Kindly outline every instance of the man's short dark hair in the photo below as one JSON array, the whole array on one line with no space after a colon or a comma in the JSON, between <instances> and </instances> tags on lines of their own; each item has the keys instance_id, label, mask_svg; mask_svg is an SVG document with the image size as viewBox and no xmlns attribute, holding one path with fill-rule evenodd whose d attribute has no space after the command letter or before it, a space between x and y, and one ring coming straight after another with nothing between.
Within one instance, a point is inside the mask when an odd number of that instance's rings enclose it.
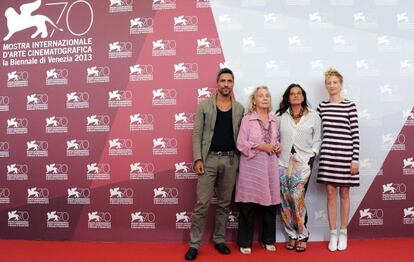
<instances>
[{"instance_id":1,"label":"man's short dark hair","mask_svg":"<svg viewBox=\"0 0 414 262\"><path fill-rule=\"evenodd\" d=\"M217 83L219 80L221 75L224 74L230 74L232 75L233 83L234 81L234 75L232 71L233 70L231 70L228 68L223 68L219 70L217 74L216 81Z\"/></svg>"}]
</instances>

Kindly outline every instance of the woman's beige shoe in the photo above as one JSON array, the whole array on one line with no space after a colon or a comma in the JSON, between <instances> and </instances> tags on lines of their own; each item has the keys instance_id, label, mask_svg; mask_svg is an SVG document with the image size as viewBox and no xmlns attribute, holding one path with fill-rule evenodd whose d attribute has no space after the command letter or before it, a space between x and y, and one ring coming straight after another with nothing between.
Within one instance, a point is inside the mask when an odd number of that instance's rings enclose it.
<instances>
[{"instance_id":1,"label":"woman's beige shoe","mask_svg":"<svg viewBox=\"0 0 414 262\"><path fill-rule=\"evenodd\" d=\"M276 251L276 246L272 245L264 244L262 244L262 247L266 249L267 251L274 252Z\"/></svg>"},{"instance_id":2,"label":"woman's beige shoe","mask_svg":"<svg viewBox=\"0 0 414 262\"><path fill-rule=\"evenodd\" d=\"M251 248L244 248L240 247L240 252L245 255L250 255L251 253Z\"/></svg>"}]
</instances>

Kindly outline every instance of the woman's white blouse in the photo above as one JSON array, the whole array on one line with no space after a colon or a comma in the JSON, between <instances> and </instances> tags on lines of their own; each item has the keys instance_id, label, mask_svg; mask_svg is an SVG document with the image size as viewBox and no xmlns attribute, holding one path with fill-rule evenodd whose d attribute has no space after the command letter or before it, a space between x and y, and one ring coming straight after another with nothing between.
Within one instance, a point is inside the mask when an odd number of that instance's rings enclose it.
<instances>
[{"instance_id":1,"label":"woman's white blouse","mask_svg":"<svg viewBox=\"0 0 414 262\"><path fill-rule=\"evenodd\" d=\"M304 163L308 163L309 159L313 156L318 154L321 144L321 120L317 112L309 108L308 114L303 116L297 124L289 113L289 109L285 113L278 117L280 122L279 125L279 131L282 151L279 157L279 165L286 167L288 167L288 164L292 146L293 146L299 157Z\"/></svg>"}]
</instances>

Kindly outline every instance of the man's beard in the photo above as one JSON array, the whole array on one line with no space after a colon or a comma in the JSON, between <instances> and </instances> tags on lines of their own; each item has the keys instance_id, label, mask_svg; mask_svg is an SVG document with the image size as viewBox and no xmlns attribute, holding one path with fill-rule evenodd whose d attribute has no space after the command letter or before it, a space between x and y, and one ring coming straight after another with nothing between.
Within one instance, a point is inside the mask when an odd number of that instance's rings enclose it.
<instances>
[{"instance_id":1,"label":"man's beard","mask_svg":"<svg viewBox=\"0 0 414 262\"><path fill-rule=\"evenodd\" d=\"M227 88L223 90L219 90L219 92L222 96L226 97L230 96L231 92L230 89Z\"/></svg>"}]
</instances>

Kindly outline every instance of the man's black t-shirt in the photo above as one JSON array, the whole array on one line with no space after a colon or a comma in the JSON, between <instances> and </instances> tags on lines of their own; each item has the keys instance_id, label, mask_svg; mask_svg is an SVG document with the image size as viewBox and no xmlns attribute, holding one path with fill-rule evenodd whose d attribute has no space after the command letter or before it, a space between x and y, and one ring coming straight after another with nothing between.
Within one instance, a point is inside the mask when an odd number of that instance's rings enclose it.
<instances>
[{"instance_id":1,"label":"man's black t-shirt","mask_svg":"<svg viewBox=\"0 0 414 262\"><path fill-rule=\"evenodd\" d=\"M232 110L232 109L225 112L221 111L217 106L217 116L214 130L214 134L211 142L210 151L232 151L236 149L236 148L233 136Z\"/></svg>"}]
</instances>

